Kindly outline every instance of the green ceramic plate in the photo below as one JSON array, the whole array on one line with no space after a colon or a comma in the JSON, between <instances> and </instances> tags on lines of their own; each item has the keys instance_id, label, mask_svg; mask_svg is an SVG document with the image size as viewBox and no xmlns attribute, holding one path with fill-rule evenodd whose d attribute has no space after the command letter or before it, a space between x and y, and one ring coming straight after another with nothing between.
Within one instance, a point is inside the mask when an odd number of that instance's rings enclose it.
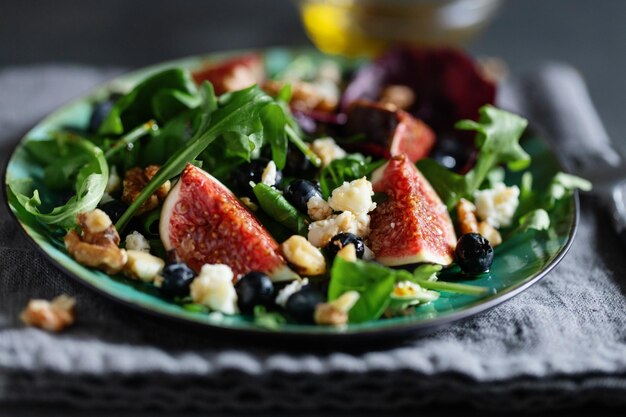
<instances>
[{"instance_id":1,"label":"green ceramic plate","mask_svg":"<svg viewBox=\"0 0 626 417\"><path fill-rule=\"evenodd\" d=\"M497 248L495 260L490 273L470 281L459 281L492 288L491 295L479 297L443 293L437 301L418 307L408 316L351 325L341 328L287 324L273 330L265 329L240 316L224 317L189 311L162 298L149 286L120 277L113 277L84 267L75 262L65 251L60 237L53 235L42 226L33 222L9 204L16 220L32 240L54 264L73 278L115 300L152 314L199 324L207 328L228 330L241 334L270 334L293 337L337 338L344 336L372 336L402 334L428 329L465 318L487 310L519 293L546 275L563 257L574 237L578 213L578 203L576 194L556 218L552 219L553 226L548 233L515 237ZM67 126L82 127L87 125L91 111L91 103L106 96L110 90L125 90L150 73L171 66L195 68L207 60L224 58L224 54L188 58L140 70L118 78L95 90L90 94L65 106L48 116L27 133L15 150L6 167L5 182L19 178L32 178L41 183L42 171L29 157L22 146L24 141L45 138L48 132ZM535 135L529 135L521 142L533 159L531 171L537 182L549 179L562 167L545 142ZM310 50L296 50L275 49L264 51L269 71L278 70L297 55L302 54L318 59L322 56ZM510 183L519 183L519 176L510 179ZM342 60L341 65L355 65ZM40 190L44 190L43 184L38 184Z\"/></svg>"}]
</instances>

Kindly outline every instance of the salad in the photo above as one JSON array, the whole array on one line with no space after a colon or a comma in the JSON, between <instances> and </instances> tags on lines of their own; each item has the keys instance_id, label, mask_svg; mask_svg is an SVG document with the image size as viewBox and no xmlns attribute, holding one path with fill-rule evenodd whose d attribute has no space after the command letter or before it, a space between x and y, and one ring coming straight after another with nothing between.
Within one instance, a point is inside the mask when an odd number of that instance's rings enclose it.
<instances>
[{"instance_id":1,"label":"salad","mask_svg":"<svg viewBox=\"0 0 626 417\"><path fill-rule=\"evenodd\" d=\"M49 138L25 140L24 149L41 168L41 178L10 180L7 194L13 207L45 226L68 254L81 264L157 292L164 299L199 314L242 315L264 327L275 328L282 323L340 326L411 314L417 307L454 293L480 298L493 293L493 288L456 282L489 273L498 245L524 233L550 233L551 219L562 209L575 188L590 189L588 181L560 172L539 192L527 167L533 162L519 142L527 127L526 119L493 106L497 84L472 58L455 49L402 48L391 49L374 61L342 67L333 59L315 60L305 53L276 69L266 65L262 55L250 53L190 69L173 67L156 71L128 90L112 91L104 99L95 101L88 126L68 127L49 132ZM510 176L521 174L521 185L511 185Z\"/></svg>"}]
</instances>

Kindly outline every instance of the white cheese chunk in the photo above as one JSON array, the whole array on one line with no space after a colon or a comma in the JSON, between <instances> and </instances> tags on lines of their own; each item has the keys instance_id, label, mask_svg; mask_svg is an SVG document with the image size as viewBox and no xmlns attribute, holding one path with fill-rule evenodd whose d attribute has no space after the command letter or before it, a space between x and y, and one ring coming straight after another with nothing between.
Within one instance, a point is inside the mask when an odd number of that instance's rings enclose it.
<instances>
[{"instance_id":1,"label":"white cheese chunk","mask_svg":"<svg viewBox=\"0 0 626 417\"><path fill-rule=\"evenodd\" d=\"M105 191L106 193L111 194L115 192L121 188L122 182L117 172L116 166L114 165L110 167L109 175L106 186Z\"/></svg>"},{"instance_id":2,"label":"white cheese chunk","mask_svg":"<svg viewBox=\"0 0 626 417\"><path fill-rule=\"evenodd\" d=\"M343 213L326 218L328 219L313 222L309 225L308 240L316 247L325 247L331 239L336 235L340 233L352 233L360 237L364 238L368 236L370 231L369 225L370 221L370 216L366 214L362 214L358 217L348 211L344 211Z\"/></svg>"},{"instance_id":3,"label":"white cheese chunk","mask_svg":"<svg viewBox=\"0 0 626 417\"><path fill-rule=\"evenodd\" d=\"M324 199L317 195L315 195L307 201L307 209L309 217L314 220L322 220L327 218L331 216L333 211L329 204Z\"/></svg>"},{"instance_id":4,"label":"white cheese chunk","mask_svg":"<svg viewBox=\"0 0 626 417\"><path fill-rule=\"evenodd\" d=\"M166 263L162 259L145 252L137 250L127 250L127 262L125 265L123 270L124 274L134 279L137 279L146 282L153 282L163 269Z\"/></svg>"},{"instance_id":5,"label":"white cheese chunk","mask_svg":"<svg viewBox=\"0 0 626 417\"><path fill-rule=\"evenodd\" d=\"M310 146L311 150L321 159L322 165L324 167L330 164L334 160L343 158L347 155L345 151L340 147L336 143L333 138L328 137L314 140Z\"/></svg>"},{"instance_id":6,"label":"white cheese chunk","mask_svg":"<svg viewBox=\"0 0 626 417\"><path fill-rule=\"evenodd\" d=\"M261 180L263 184L270 186L274 186L276 183L277 172L277 168L274 162L271 159L265 168L262 173Z\"/></svg>"},{"instance_id":7,"label":"white cheese chunk","mask_svg":"<svg viewBox=\"0 0 626 417\"><path fill-rule=\"evenodd\" d=\"M238 312L237 305L237 295L232 281L234 276L233 272L228 265L220 264L205 264L198 275L191 284L190 289L192 300L196 303L204 305L215 311L221 312L225 314L235 314Z\"/></svg>"},{"instance_id":8,"label":"white cheese chunk","mask_svg":"<svg viewBox=\"0 0 626 417\"><path fill-rule=\"evenodd\" d=\"M508 187L502 183L498 183L492 189L480 190L475 192L474 197L478 215L480 219L485 221L494 227L497 228L510 226L513 217L519 203L519 195L520 191L517 186Z\"/></svg>"},{"instance_id":9,"label":"white cheese chunk","mask_svg":"<svg viewBox=\"0 0 626 417\"><path fill-rule=\"evenodd\" d=\"M371 199L374 194L371 182L364 177L350 182L345 182L339 187L333 190L330 198L328 202L332 209L336 211L349 211L357 215L365 214L375 209L376 205Z\"/></svg>"},{"instance_id":10,"label":"white cheese chunk","mask_svg":"<svg viewBox=\"0 0 626 417\"><path fill-rule=\"evenodd\" d=\"M125 237L125 248L128 250L133 250L146 252L150 253L150 245L148 241L142 234L137 231L133 231Z\"/></svg>"}]
</instances>

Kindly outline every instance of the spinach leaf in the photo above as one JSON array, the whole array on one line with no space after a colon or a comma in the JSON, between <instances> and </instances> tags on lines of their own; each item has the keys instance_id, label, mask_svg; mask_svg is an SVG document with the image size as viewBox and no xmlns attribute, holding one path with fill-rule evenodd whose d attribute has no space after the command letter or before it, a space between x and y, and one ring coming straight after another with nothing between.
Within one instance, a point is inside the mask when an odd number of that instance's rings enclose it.
<instances>
[{"instance_id":1,"label":"spinach leaf","mask_svg":"<svg viewBox=\"0 0 626 417\"><path fill-rule=\"evenodd\" d=\"M132 90L117 101L99 128L98 133L102 135L118 135L143 123L147 120L154 118L163 123L186 109L193 108L199 105L200 101L196 87L188 70L177 68L172 68L161 71L147 78L136 86Z\"/></svg>"},{"instance_id":2,"label":"spinach leaf","mask_svg":"<svg viewBox=\"0 0 626 417\"><path fill-rule=\"evenodd\" d=\"M361 261L351 262L345 261L337 256L332 266L328 296L329 301L335 300L348 291L355 291L359 293L360 297L349 313L349 323L358 323L378 319L384 312L390 301L390 295L396 282L395 271L376 263Z\"/></svg>"},{"instance_id":3,"label":"spinach leaf","mask_svg":"<svg viewBox=\"0 0 626 417\"><path fill-rule=\"evenodd\" d=\"M199 127L192 138L187 142L186 146L177 150L167 161L116 223L117 230L121 231L144 201L152 195L161 184L177 175L182 171L186 164L198 157L212 142L228 133L235 133L250 137L254 135L258 136L263 134L263 125L261 119L261 113L267 105L276 102L256 85L245 89L222 95L217 101L212 85L206 82L201 86L202 102L202 119Z\"/></svg>"},{"instance_id":4,"label":"spinach leaf","mask_svg":"<svg viewBox=\"0 0 626 417\"><path fill-rule=\"evenodd\" d=\"M38 191L33 187L32 179L19 179L10 181L8 185L14 201L21 205L24 209L43 223L68 228L75 225L77 213L93 210L102 198L106 188L109 172L108 164L101 149L89 141L76 135L67 133L63 140L64 144L75 148L73 152L79 152L84 155L85 161L76 173L75 186L75 195L65 204L54 208L48 213L42 213L39 209L42 203Z\"/></svg>"},{"instance_id":5,"label":"spinach leaf","mask_svg":"<svg viewBox=\"0 0 626 417\"><path fill-rule=\"evenodd\" d=\"M253 191L259 202L261 209L277 222L294 232L306 237L308 231L308 226L306 217L299 213L297 209L287 201L279 191L274 188L262 183L254 185Z\"/></svg>"},{"instance_id":6,"label":"spinach leaf","mask_svg":"<svg viewBox=\"0 0 626 417\"><path fill-rule=\"evenodd\" d=\"M335 160L320 171L320 187L324 198L327 199L335 188L339 187L346 181L350 181L358 179L368 175L385 162L384 160L372 161L370 157L364 157L359 154L352 154L344 158Z\"/></svg>"},{"instance_id":7,"label":"spinach leaf","mask_svg":"<svg viewBox=\"0 0 626 417\"><path fill-rule=\"evenodd\" d=\"M480 108L480 118L478 122L470 120L463 120L457 123L456 127L462 130L476 130L476 144L479 150L479 154L474 167L464 176L451 172L428 158L418 162L418 167L426 177L450 210L463 197L471 197L474 191L478 190L493 168L501 164L507 164L508 168L514 171L522 170L530 164L530 157L519 144L519 140L527 125L527 120L511 113L496 108L490 105L486 105Z\"/></svg>"},{"instance_id":8,"label":"spinach leaf","mask_svg":"<svg viewBox=\"0 0 626 417\"><path fill-rule=\"evenodd\" d=\"M519 220L519 226L517 229L517 233L522 233L527 231L531 229L538 230L547 230L550 226L550 217L547 211L543 209L535 209L522 216Z\"/></svg>"}]
</instances>

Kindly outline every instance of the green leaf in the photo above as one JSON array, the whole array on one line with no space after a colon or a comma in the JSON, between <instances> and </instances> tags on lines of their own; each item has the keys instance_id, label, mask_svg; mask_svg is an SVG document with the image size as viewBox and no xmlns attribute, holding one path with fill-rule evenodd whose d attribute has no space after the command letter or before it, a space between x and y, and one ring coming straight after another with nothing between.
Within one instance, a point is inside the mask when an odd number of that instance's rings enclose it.
<instances>
[{"instance_id":1,"label":"green leaf","mask_svg":"<svg viewBox=\"0 0 626 417\"><path fill-rule=\"evenodd\" d=\"M490 105L480 107L480 118L478 122L470 120L463 120L457 123L456 127L462 130L476 130L476 142L479 152L475 166L464 176L453 173L440 166L433 161L426 159L418 162L418 167L430 182L449 209L455 206L459 199L464 197L469 198L479 189L493 168L501 164L507 164L508 168L514 171L524 170L530 163L530 157L519 144L519 140L527 126L527 120L516 115L496 108Z\"/></svg>"},{"instance_id":2,"label":"green leaf","mask_svg":"<svg viewBox=\"0 0 626 417\"><path fill-rule=\"evenodd\" d=\"M76 194L65 204L54 208L47 214L40 211L41 201L38 190L34 189L32 180L26 179L11 180L8 185L17 202L27 211L43 223L68 228L75 225L77 213L94 210L102 197L106 188L109 172L108 165L101 149L88 140L73 134L67 134L66 141L72 143L84 156L86 162L79 168L76 174L75 187Z\"/></svg>"},{"instance_id":3,"label":"green leaf","mask_svg":"<svg viewBox=\"0 0 626 417\"><path fill-rule=\"evenodd\" d=\"M208 83L204 83L201 89L203 100L203 110L202 121L197 131L185 146L174 153L162 167L121 217L116 224L118 231L122 230L138 209L156 190L161 184L181 173L186 164L197 158L203 150L218 138L229 132L234 132L245 135L262 134L263 125L260 120L260 113L267 104L274 102L272 98L265 93L256 85L248 88L221 96L218 102L215 98L212 86Z\"/></svg>"},{"instance_id":4,"label":"green leaf","mask_svg":"<svg viewBox=\"0 0 626 417\"><path fill-rule=\"evenodd\" d=\"M547 211L543 209L538 209L531 211L520 218L519 222L519 226L517 230L518 233L525 232L531 229L538 230L545 230L549 229L550 225L550 217Z\"/></svg>"},{"instance_id":5,"label":"green leaf","mask_svg":"<svg viewBox=\"0 0 626 417\"><path fill-rule=\"evenodd\" d=\"M259 202L261 209L277 222L294 232L306 237L308 231L308 227L306 217L301 214L295 207L288 202L278 190L263 183L259 183L254 186L253 191Z\"/></svg>"},{"instance_id":6,"label":"green leaf","mask_svg":"<svg viewBox=\"0 0 626 417\"><path fill-rule=\"evenodd\" d=\"M360 296L356 304L349 312L349 322L358 323L378 319L384 312L390 301L390 295L396 282L396 275L394 270L372 262L361 261L351 262L345 261L337 256L332 266L328 296L329 301L335 300L348 291L357 291Z\"/></svg>"},{"instance_id":7,"label":"green leaf","mask_svg":"<svg viewBox=\"0 0 626 417\"><path fill-rule=\"evenodd\" d=\"M194 107L201 101L197 94L197 89L188 70L179 68L174 68L161 71L147 78L136 86L132 90L117 101L99 128L99 134L106 135L119 135L130 129L134 128L148 120L155 118L162 123L171 118L185 109Z\"/></svg>"},{"instance_id":8,"label":"green leaf","mask_svg":"<svg viewBox=\"0 0 626 417\"><path fill-rule=\"evenodd\" d=\"M268 141L271 146L272 154L272 158L279 170L283 169L286 163L287 147L287 139L285 131L285 128L287 121L283 108L277 103L271 103L264 107L260 114L263 125L263 132L265 140Z\"/></svg>"},{"instance_id":9,"label":"green leaf","mask_svg":"<svg viewBox=\"0 0 626 417\"><path fill-rule=\"evenodd\" d=\"M366 158L359 154L352 154L344 158L335 160L320 171L320 187L324 198L327 199L335 188L341 186L343 182L347 182L367 176L377 168L384 164L385 160L372 161L370 157Z\"/></svg>"},{"instance_id":10,"label":"green leaf","mask_svg":"<svg viewBox=\"0 0 626 417\"><path fill-rule=\"evenodd\" d=\"M287 322L286 318L278 312L268 312L266 308L261 305L257 305L254 309L254 323L264 328L275 330L279 328Z\"/></svg>"}]
</instances>

